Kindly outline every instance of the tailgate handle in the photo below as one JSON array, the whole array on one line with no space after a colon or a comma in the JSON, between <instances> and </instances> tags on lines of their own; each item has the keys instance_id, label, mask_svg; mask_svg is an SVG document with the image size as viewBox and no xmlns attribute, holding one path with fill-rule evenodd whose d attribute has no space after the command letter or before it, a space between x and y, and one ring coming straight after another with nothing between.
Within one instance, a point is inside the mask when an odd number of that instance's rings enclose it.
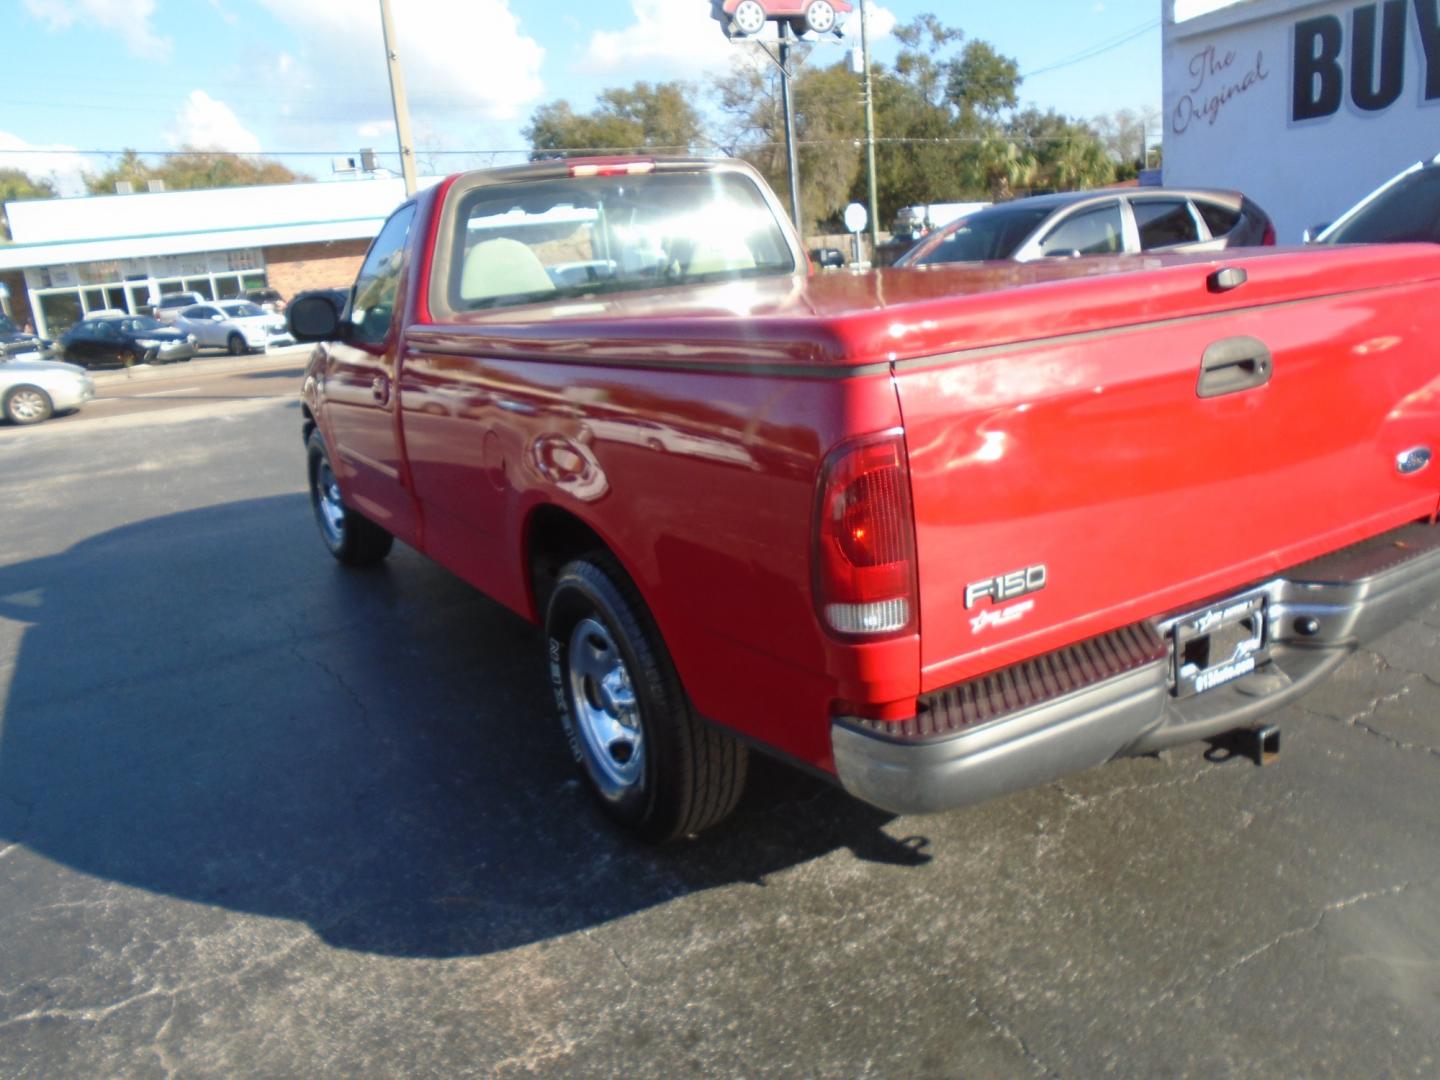
<instances>
[{"instance_id":1,"label":"tailgate handle","mask_svg":"<svg viewBox=\"0 0 1440 1080\"><path fill-rule=\"evenodd\" d=\"M1203 355L1197 387L1197 396L1204 398L1218 396L1261 386L1268 382L1272 369L1271 353L1264 343L1249 336L1224 339L1211 344Z\"/></svg>"}]
</instances>

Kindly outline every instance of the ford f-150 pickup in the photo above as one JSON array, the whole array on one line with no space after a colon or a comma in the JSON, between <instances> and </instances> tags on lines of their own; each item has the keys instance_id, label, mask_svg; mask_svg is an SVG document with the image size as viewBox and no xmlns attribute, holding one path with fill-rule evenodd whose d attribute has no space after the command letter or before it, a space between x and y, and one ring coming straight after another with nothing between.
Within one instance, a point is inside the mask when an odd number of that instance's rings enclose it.
<instances>
[{"instance_id":1,"label":"ford f-150 pickup","mask_svg":"<svg viewBox=\"0 0 1440 1080\"><path fill-rule=\"evenodd\" d=\"M1070 259L858 273L814 274L774 195L751 169L735 161L590 159L546 162L451 177L400 206L378 234L343 311L321 295L296 301L288 313L297 338L318 342L303 382L303 419L314 513L328 549L345 565L379 561L398 537L544 630L554 705L582 778L610 816L656 841L688 834L720 820L738 801L752 747L829 776L857 797L896 812L945 810L1115 759L1240 730L1314 685L1352 649L1431 600L1440 577L1439 476L1428 464L1440 433L1440 248L1401 246Z\"/></svg>"}]
</instances>

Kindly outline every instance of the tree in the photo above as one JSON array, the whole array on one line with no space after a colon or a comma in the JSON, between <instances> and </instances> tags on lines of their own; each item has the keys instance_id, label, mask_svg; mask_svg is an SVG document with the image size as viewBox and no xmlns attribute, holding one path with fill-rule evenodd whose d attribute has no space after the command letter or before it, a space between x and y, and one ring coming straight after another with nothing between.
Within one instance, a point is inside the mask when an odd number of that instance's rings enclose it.
<instances>
[{"instance_id":1,"label":"tree","mask_svg":"<svg viewBox=\"0 0 1440 1080\"><path fill-rule=\"evenodd\" d=\"M977 40L967 44L961 56L949 64L945 97L958 111L963 120L972 120L977 117L993 121L1002 111L1016 107L1021 79L1016 61L999 53L986 42Z\"/></svg>"},{"instance_id":2,"label":"tree","mask_svg":"<svg viewBox=\"0 0 1440 1080\"><path fill-rule=\"evenodd\" d=\"M1069 119L1053 110L1044 111L1031 107L1013 114L1005 125L1005 135L1028 150L1034 164L1028 182L1033 187L1057 190L1079 190L1112 183L1115 178L1115 163L1107 154L1103 143L1094 130L1082 122Z\"/></svg>"},{"instance_id":3,"label":"tree","mask_svg":"<svg viewBox=\"0 0 1440 1080\"><path fill-rule=\"evenodd\" d=\"M164 158L159 165L149 165L134 150L126 149L119 160L103 173L82 175L87 188L91 194L113 194L119 181L131 182L137 191L144 191L151 179L163 181L166 190L189 190L244 186L276 185L310 181L311 177L296 173L281 163L272 159L202 150L186 146L180 153Z\"/></svg>"},{"instance_id":4,"label":"tree","mask_svg":"<svg viewBox=\"0 0 1440 1080\"><path fill-rule=\"evenodd\" d=\"M1124 109L1093 118L1092 125L1110 157L1122 168L1127 167L1131 175L1137 169L1146 167L1146 145L1151 135L1159 135L1162 130L1161 115L1158 109L1148 107L1137 110Z\"/></svg>"},{"instance_id":5,"label":"tree","mask_svg":"<svg viewBox=\"0 0 1440 1080\"><path fill-rule=\"evenodd\" d=\"M537 108L524 134L536 155L551 151L629 151L643 148L683 153L703 140L703 128L699 114L690 103L692 90L685 82L652 83L639 82L629 89L607 89L599 95L597 107L588 114L576 113L568 101L558 100Z\"/></svg>"},{"instance_id":6,"label":"tree","mask_svg":"<svg viewBox=\"0 0 1440 1080\"><path fill-rule=\"evenodd\" d=\"M54 184L48 179L35 179L19 169L3 168L0 172L0 242L8 242L11 238L8 220L4 212L4 203L32 199L54 198L57 194Z\"/></svg>"}]
</instances>

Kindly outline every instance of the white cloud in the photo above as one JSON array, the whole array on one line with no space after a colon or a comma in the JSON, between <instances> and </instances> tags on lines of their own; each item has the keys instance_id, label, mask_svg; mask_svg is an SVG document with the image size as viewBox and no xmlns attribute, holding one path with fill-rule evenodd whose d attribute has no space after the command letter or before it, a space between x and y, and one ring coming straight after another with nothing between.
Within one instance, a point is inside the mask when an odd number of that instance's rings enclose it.
<instances>
[{"instance_id":1,"label":"white cloud","mask_svg":"<svg viewBox=\"0 0 1440 1080\"><path fill-rule=\"evenodd\" d=\"M177 127L166 136L172 146L190 146L199 149L223 150L256 155L261 151L261 139L243 125L232 109L224 103L197 89L189 94L177 116Z\"/></svg>"},{"instance_id":2,"label":"white cloud","mask_svg":"<svg viewBox=\"0 0 1440 1080\"><path fill-rule=\"evenodd\" d=\"M33 144L11 133L0 131L0 151L20 151L0 153L0 168L18 169L37 179L51 179L60 195L80 195L85 190L81 176L82 170L97 171L93 162L75 151L75 147L64 144Z\"/></svg>"},{"instance_id":3,"label":"white cloud","mask_svg":"<svg viewBox=\"0 0 1440 1080\"><path fill-rule=\"evenodd\" d=\"M636 22L621 31L598 31L591 36L583 65L594 74L607 75L640 71L680 75L725 70L742 50L729 42L707 6L698 2L678 3L674 0L631 0Z\"/></svg>"},{"instance_id":4,"label":"white cloud","mask_svg":"<svg viewBox=\"0 0 1440 1080\"><path fill-rule=\"evenodd\" d=\"M52 31L65 30L77 25L108 30L118 35L132 53L150 59L163 59L171 53L171 39L157 35L150 24L156 7L155 0L25 0L26 9Z\"/></svg>"},{"instance_id":5,"label":"white cloud","mask_svg":"<svg viewBox=\"0 0 1440 1080\"><path fill-rule=\"evenodd\" d=\"M510 0L405 0L393 6L399 52L413 114L441 108L460 109L489 120L511 119L543 93L540 70L545 50L532 38L523 33ZM275 88L277 98L302 98L310 115L327 110L336 117L363 122L389 103L378 5L354 0L261 0L265 7L303 43L278 59L271 72L282 83Z\"/></svg>"},{"instance_id":6,"label":"white cloud","mask_svg":"<svg viewBox=\"0 0 1440 1080\"><path fill-rule=\"evenodd\" d=\"M899 21L897 16L889 9L877 4L872 3L868 5L869 13L867 30L872 47L881 39L891 35ZM842 27L842 31L846 39L858 43L860 39L861 25L857 4L857 11L848 17Z\"/></svg>"},{"instance_id":7,"label":"white cloud","mask_svg":"<svg viewBox=\"0 0 1440 1080\"><path fill-rule=\"evenodd\" d=\"M357 126L356 133L363 138L374 139L382 137L392 140L395 136L395 126L393 120L377 120L363 123Z\"/></svg>"}]
</instances>

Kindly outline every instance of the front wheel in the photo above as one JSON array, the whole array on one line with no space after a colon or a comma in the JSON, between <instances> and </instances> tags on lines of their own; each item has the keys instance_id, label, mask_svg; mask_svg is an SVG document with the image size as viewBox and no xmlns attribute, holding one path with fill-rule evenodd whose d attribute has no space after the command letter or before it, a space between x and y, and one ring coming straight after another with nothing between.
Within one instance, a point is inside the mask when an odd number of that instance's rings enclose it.
<instances>
[{"instance_id":1,"label":"front wheel","mask_svg":"<svg viewBox=\"0 0 1440 1080\"><path fill-rule=\"evenodd\" d=\"M836 22L835 8L826 0L813 0L805 12L805 24L808 29L818 34L825 34L834 29Z\"/></svg>"},{"instance_id":2,"label":"front wheel","mask_svg":"<svg viewBox=\"0 0 1440 1080\"><path fill-rule=\"evenodd\" d=\"M311 433L307 445L308 477L312 508L323 539L333 556L343 564L351 566L373 565L384 559L392 548L393 535L345 505L322 438L318 430Z\"/></svg>"},{"instance_id":3,"label":"front wheel","mask_svg":"<svg viewBox=\"0 0 1440 1080\"><path fill-rule=\"evenodd\" d=\"M227 348L230 355L235 356L239 356L248 352L248 347L245 340L241 334L237 333L231 333L227 340Z\"/></svg>"},{"instance_id":4,"label":"front wheel","mask_svg":"<svg viewBox=\"0 0 1440 1080\"><path fill-rule=\"evenodd\" d=\"M28 385L19 385L10 389L5 395L3 401L3 413L8 420L17 425L26 425L39 423L49 418L53 413L53 402L47 393L39 387Z\"/></svg>"},{"instance_id":5,"label":"front wheel","mask_svg":"<svg viewBox=\"0 0 1440 1080\"><path fill-rule=\"evenodd\" d=\"M557 578L545 616L550 679L564 734L587 788L608 816L652 841L661 842L696 833L720 821L732 811L743 790L748 760L746 748L727 734L695 718L654 623L632 583L614 560L602 554L568 563Z\"/></svg>"}]
</instances>

